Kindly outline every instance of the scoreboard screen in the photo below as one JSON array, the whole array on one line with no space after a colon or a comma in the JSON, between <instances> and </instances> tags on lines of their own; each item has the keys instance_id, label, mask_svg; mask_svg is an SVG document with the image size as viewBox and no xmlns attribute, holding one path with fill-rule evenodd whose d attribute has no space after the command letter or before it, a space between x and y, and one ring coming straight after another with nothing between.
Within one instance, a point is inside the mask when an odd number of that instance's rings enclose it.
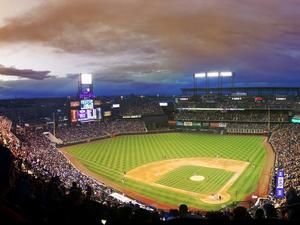
<instances>
[{"instance_id":1,"label":"scoreboard screen","mask_svg":"<svg viewBox=\"0 0 300 225\"><path fill-rule=\"evenodd\" d=\"M91 99L87 99L85 100L81 100L81 104L80 105L82 110L89 109L93 109L94 108L93 105L93 100Z\"/></svg>"},{"instance_id":2,"label":"scoreboard screen","mask_svg":"<svg viewBox=\"0 0 300 225\"><path fill-rule=\"evenodd\" d=\"M100 120L102 119L103 113L101 109L98 105L102 103L101 102L100 100L87 99L83 99L81 100L75 101L71 101L70 104L71 108L70 109L70 120L72 123L81 122L87 122L91 121Z\"/></svg>"},{"instance_id":3,"label":"scoreboard screen","mask_svg":"<svg viewBox=\"0 0 300 225\"><path fill-rule=\"evenodd\" d=\"M77 114L77 110L76 109L72 109L71 112L71 122L74 123L72 122L77 122L78 119Z\"/></svg>"},{"instance_id":4,"label":"scoreboard screen","mask_svg":"<svg viewBox=\"0 0 300 225\"><path fill-rule=\"evenodd\" d=\"M111 116L112 115L111 111L104 111L104 117Z\"/></svg>"},{"instance_id":5,"label":"scoreboard screen","mask_svg":"<svg viewBox=\"0 0 300 225\"><path fill-rule=\"evenodd\" d=\"M77 117L78 117L78 121L88 121L97 119L96 110L97 109L87 109L85 110L78 110Z\"/></svg>"},{"instance_id":6,"label":"scoreboard screen","mask_svg":"<svg viewBox=\"0 0 300 225\"><path fill-rule=\"evenodd\" d=\"M79 107L80 106L80 102L78 101L71 101L70 103L70 107Z\"/></svg>"}]
</instances>

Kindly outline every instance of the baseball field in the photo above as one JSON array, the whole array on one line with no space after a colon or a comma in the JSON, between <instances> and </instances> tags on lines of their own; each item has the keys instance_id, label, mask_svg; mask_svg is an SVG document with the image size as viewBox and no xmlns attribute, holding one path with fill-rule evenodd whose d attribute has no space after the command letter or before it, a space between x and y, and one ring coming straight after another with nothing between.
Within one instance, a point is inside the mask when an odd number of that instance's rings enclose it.
<instances>
[{"instance_id":1,"label":"baseball field","mask_svg":"<svg viewBox=\"0 0 300 225\"><path fill-rule=\"evenodd\" d=\"M160 208L172 208L184 203L191 207L200 209L211 210L219 209L235 201L243 200L252 193L256 193L259 188L264 188L268 187L269 175L265 168L268 160L265 138L261 136L240 136L187 133L165 133L163 134L130 135L111 138L62 148L61 150L74 165L85 173L137 199Z\"/></svg>"}]
</instances>

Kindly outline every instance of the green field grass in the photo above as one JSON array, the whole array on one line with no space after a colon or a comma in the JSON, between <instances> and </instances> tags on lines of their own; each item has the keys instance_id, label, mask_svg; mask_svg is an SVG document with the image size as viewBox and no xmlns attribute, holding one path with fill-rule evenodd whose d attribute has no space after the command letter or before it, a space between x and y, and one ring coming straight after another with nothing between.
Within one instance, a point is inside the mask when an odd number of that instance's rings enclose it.
<instances>
[{"instance_id":1,"label":"green field grass","mask_svg":"<svg viewBox=\"0 0 300 225\"><path fill-rule=\"evenodd\" d=\"M197 193L206 194L211 194L215 193L223 187L229 179L233 176L234 172L229 172L221 169L217 169L197 166L182 166L166 174L159 180L156 183L171 187L188 191ZM200 182L190 180L190 177L194 175L201 175L206 179Z\"/></svg>"},{"instance_id":2,"label":"green field grass","mask_svg":"<svg viewBox=\"0 0 300 225\"><path fill-rule=\"evenodd\" d=\"M143 184L133 180L127 179L125 183L122 183L123 173L137 167L151 162L169 159L195 157L216 157L248 161L256 167L249 166L229 190L229 194L234 197L227 204L237 200L242 200L248 195L255 191L257 186L258 181L266 160L266 151L264 150L263 143L264 138L260 136L235 136L202 134L192 133L169 133L165 134L131 135L112 138L68 147L68 151L84 164L90 170L126 188L137 192L162 203L177 205L184 203L192 207L210 210L219 209L225 205L210 205L192 197L184 194L174 193L164 189ZM214 189L217 184L211 183L207 188Z\"/></svg>"}]
</instances>

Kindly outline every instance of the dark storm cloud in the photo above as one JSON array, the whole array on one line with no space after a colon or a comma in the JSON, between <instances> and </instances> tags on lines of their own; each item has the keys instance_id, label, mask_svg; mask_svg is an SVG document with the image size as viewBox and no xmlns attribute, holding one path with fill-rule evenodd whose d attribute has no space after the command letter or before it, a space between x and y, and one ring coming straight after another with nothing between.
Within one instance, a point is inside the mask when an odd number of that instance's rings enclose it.
<instances>
[{"instance_id":1,"label":"dark storm cloud","mask_svg":"<svg viewBox=\"0 0 300 225\"><path fill-rule=\"evenodd\" d=\"M50 75L49 76L50 71L37 71L30 69L19 69L12 67L6 67L0 64L0 75L15 76L23 78L25 78L37 80L42 80L44 79L54 77Z\"/></svg>"},{"instance_id":2,"label":"dark storm cloud","mask_svg":"<svg viewBox=\"0 0 300 225\"><path fill-rule=\"evenodd\" d=\"M66 78L55 78L57 79L37 80L32 80L26 79L28 80L8 81L0 81L0 99L7 98L16 98L14 97L20 98L43 97L51 97L68 96L72 96L76 95L76 92L78 83L75 81L71 82Z\"/></svg>"},{"instance_id":3,"label":"dark storm cloud","mask_svg":"<svg viewBox=\"0 0 300 225\"><path fill-rule=\"evenodd\" d=\"M74 79L78 80L80 75L79 73L77 74L68 74L67 73L66 78L70 79Z\"/></svg>"},{"instance_id":4,"label":"dark storm cloud","mask_svg":"<svg viewBox=\"0 0 300 225\"><path fill-rule=\"evenodd\" d=\"M93 66L93 70L95 79L114 83L121 82L141 82L148 83L152 80L155 84L160 80L173 82L181 73L181 77L188 76L197 71L220 70L233 70L241 74L241 78L253 81L259 81L274 79L279 80L285 78L285 74L295 77L298 72L300 55L300 44L299 40L300 32L300 5L298 0L225 0L192 0L188 1L178 0L157 0L147 1L125 0L120 1L112 0L90 0L86 1L78 0L69 1L65 0L52 0L45 3L27 13L14 18L7 19L5 24L0 29L0 46L9 43L35 43L55 48L59 51L75 54L86 54L101 61L101 57L109 55L120 56L120 61L125 60L127 64L110 63L104 68L97 68L97 63ZM130 55L136 55L135 59L140 58L138 63L134 60L127 62Z\"/></svg>"},{"instance_id":5,"label":"dark storm cloud","mask_svg":"<svg viewBox=\"0 0 300 225\"><path fill-rule=\"evenodd\" d=\"M280 32L273 29L274 23L279 23L288 30L295 32L288 17L293 16L297 19L296 15L290 15L286 12L282 11L282 7L289 1L273 0L256 0L251 2L234 0L222 1L213 0L209 1L194 0L189 2L177 0L168 1L134 1L130 0L116 1L100 1L96 0L82 1L77 0L71 1L63 1L59 0L44 4L24 15L9 20L0 30L0 42L39 42L45 45L53 46L68 52L81 52L85 51L92 52L105 52L124 51L138 47L147 52L155 51L153 44L158 48L162 47L172 51L181 51L181 54L196 55L218 53L232 50L234 46L252 46L256 41L272 39ZM293 21L294 25L300 24ZM201 54L197 53L201 49Z\"/></svg>"}]
</instances>

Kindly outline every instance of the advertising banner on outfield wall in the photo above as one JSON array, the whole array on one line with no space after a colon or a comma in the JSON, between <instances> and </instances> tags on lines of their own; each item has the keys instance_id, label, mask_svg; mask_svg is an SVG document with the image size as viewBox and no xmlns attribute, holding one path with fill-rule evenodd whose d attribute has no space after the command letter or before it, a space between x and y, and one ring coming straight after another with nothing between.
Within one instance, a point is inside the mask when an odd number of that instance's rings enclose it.
<instances>
[{"instance_id":1,"label":"advertising banner on outfield wall","mask_svg":"<svg viewBox=\"0 0 300 225\"><path fill-rule=\"evenodd\" d=\"M168 121L168 124L171 125L181 126L190 127L202 127L202 123L200 122L183 121L182 121Z\"/></svg>"},{"instance_id":2,"label":"advertising banner on outfield wall","mask_svg":"<svg viewBox=\"0 0 300 225\"><path fill-rule=\"evenodd\" d=\"M208 128L210 125L210 123L208 122L203 122L202 125L204 128Z\"/></svg>"},{"instance_id":3,"label":"advertising banner on outfield wall","mask_svg":"<svg viewBox=\"0 0 300 225\"><path fill-rule=\"evenodd\" d=\"M223 123L211 122L210 124L210 128L226 128L227 127L227 123Z\"/></svg>"},{"instance_id":4,"label":"advertising banner on outfield wall","mask_svg":"<svg viewBox=\"0 0 300 225\"><path fill-rule=\"evenodd\" d=\"M222 128L226 128L227 127L227 123L219 123L219 127Z\"/></svg>"},{"instance_id":5,"label":"advertising banner on outfield wall","mask_svg":"<svg viewBox=\"0 0 300 225\"><path fill-rule=\"evenodd\" d=\"M276 198L279 199L284 198L284 171L282 170L278 170L276 178Z\"/></svg>"},{"instance_id":6,"label":"advertising banner on outfield wall","mask_svg":"<svg viewBox=\"0 0 300 225\"><path fill-rule=\"evenodd\" d=\"M193 126L193 123L191 122L184 122L184 126Z\"/></svg>"},{"instance_id":7,"label":"advertising banner on outfield wall","mask_svg":"<svg viewBox=\"0 0 300 225\"><path fill-rule=\"evenodd\" d=\"M215 123L211 122L210 125L211 128L219 128L219 123Z\"/></svg>"},{"instance_id":8,"label":"advertising banner on outfield wall","mask_svg":"<svg viewBox=\"0 0 300 225\"><path fill-rule=\"evenodd\" d=\"M201 122L193 122L193 126L196 127L201 127L202 126Z\"/></svg>"},{"instance_id":9,"label":"advertising banner on outfield wall","mask_svg":"<svg viewBox=\"0 0 300 225\"><path fill-rule=\"evenodd\" d=\"M170 120L168 121L168 125L176 126L174 125L176 125L176 121Z\"/></svg>"},{"instance_id":10,"label":"advertising banner on outfield wall","mask_svg":"<svg viewBox=\"0 0 300 225\"><path fill-rule=\"evenodd\" d=\"M176 121L176 126L183 126L185 124L181 121Z\"/></svg>"}]
</instances>

